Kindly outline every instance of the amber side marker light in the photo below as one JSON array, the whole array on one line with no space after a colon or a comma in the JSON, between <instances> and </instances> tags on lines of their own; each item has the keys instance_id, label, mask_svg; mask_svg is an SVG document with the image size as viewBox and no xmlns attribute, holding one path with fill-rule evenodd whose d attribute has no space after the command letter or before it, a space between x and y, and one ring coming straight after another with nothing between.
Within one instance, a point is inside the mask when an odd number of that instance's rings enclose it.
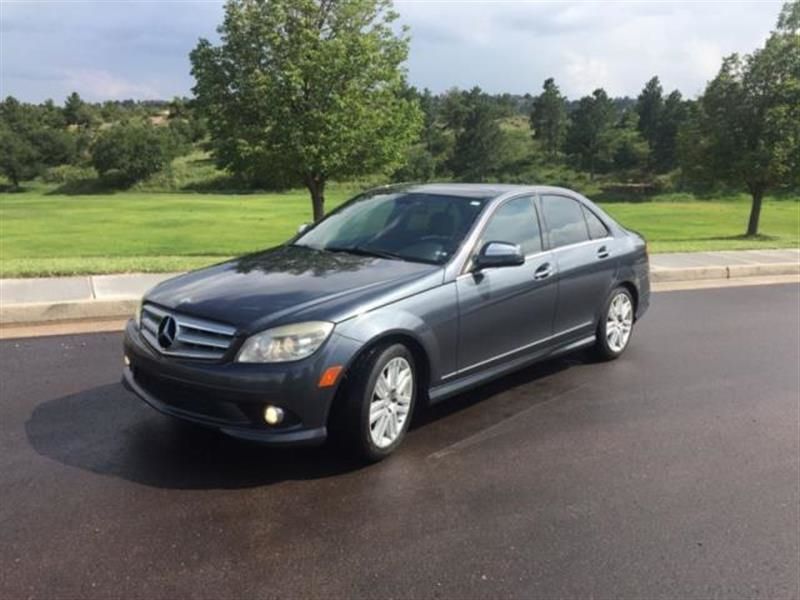
<instances>
[{"instance_id":1,"label":"amber side marker light","mask_svg":"<svg viewBox=\"0 0 800 600\"><path fill-rule=\"evenodd\" d=\"M335 384L343 368L344 367L338 365L327 368L323 373L318 383L319 388L331 387Z\"/></svg>"}]
</instances>

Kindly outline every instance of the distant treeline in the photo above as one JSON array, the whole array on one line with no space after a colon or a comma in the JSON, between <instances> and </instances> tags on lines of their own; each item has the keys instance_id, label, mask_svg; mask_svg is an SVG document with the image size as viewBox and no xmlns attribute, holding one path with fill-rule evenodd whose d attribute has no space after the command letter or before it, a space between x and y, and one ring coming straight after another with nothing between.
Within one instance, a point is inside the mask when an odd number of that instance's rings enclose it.
<instances>
[{"instance_id":1,"label":"distant treeline","mask_svg":"<svg viewBox=\"0 0 800 600\"><path fill-rule=\"evenodd\" d=\"M138 101L130 100L89 103L82 100L78 93L72 93L61 107L50 100L40 104L22 103L9 95L0 105L0 172L17 188L21 182L38 177L56 183L107 175L110 183L124 186L149 176L163 168L174 157L187 152L205 136L204 121L195 116L189 100L175 98L172 102L152 100Z\"/></svg>"},{"instance_id":2,"label":"distant treeline","mask_svg":"<svg viewBox=\"0 0 800 600\"><path fill-rule=\"evenodd\" d=\"M389 174L395 181L440 179L534 181L554 166L563 165L560 176L574 179L579 173L612 175L614 180L652 185L654 175L678 168L675 148L678 130L690 112L692 102L684 100L677 90L664 97L658 78L650 80L638 98L610 98L602 89L581 100L566 100L552 79L546 80L542 94L488 94L476 87L468 91L453 89L440 94L408 88L406 94L417 99L425 120L418 142L409 149L404 165ZM14 186L38 176L55 183L92 176L92 171L124 186L154 174L176 156L205 146L206 124L189 97L166 100L118 100L95 103L85 102L75 91L60 106L49 100L39 104L22 103L10 96L0 104L0 170ZM280 187L280 183L266 171L261 176L237 181L237 187Z\"/></svg>"}]
</instances>

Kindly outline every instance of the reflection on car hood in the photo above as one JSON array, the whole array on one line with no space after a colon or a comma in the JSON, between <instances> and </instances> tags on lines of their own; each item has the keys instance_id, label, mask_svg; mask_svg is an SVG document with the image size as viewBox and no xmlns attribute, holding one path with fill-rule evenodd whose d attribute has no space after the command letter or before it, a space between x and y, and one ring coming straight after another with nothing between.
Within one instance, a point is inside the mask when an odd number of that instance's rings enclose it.
<instances>
[{"instance_id":1,"label":"reflection on car hood","mask_svg":"<svg viewBox=\"0 0 800 600\"><path fill-rule=\"evenodd\" d=\"M384 297L417 291L436 284L437 277L425 277L441 273L441 266L321 251L295 246L282 246L189 273L161 283L147 295L146 300L183 313L234 325L244 330L258 330L268 324L292 321L294 316L302 314L302 320L317 319L335 321L349 317L364 306Z\"/></svg>"}]
</instances>

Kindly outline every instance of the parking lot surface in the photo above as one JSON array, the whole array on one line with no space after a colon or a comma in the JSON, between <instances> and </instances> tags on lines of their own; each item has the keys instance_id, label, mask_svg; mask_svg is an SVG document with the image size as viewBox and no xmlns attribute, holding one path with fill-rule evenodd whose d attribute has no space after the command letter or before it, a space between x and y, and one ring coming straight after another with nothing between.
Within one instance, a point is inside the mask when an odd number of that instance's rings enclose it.
<instances>
[{"instance_id":1,"label":"parking lot surface","mask_svg":"<svg viewBox=\"0 0 800 600\"><path fill-rule=\"evenodd\" d=\"M800 594L800 292L797 284L657 293L626 354L615 363L597 364L581 354L540 364L423 412L396 457L362 468L327 449L275 450L247 445L174 422L148 408L120 387L121 334L113 333L0 341L0 598L46 597L147 598L315 597L434 598L458 597L797 598Z\"/></svg>"}]
</instances>

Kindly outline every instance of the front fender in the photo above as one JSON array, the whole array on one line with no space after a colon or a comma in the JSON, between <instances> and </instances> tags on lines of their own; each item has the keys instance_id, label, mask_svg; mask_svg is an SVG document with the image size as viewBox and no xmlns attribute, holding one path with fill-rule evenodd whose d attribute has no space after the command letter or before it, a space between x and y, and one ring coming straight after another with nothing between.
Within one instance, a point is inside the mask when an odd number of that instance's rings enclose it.
<instances>
[{"instance_id":1,"label":"front fender","mask_svg":"<svg viewBox=\"0 0 800 600\"><path fill-rule=\"evenodd\" d=\"M458 311L454 285L445 285L394 304L359 315L337 325L336 331L340 335L356 340L366 346L386 337L397 335L405 336L414 340L427 354L430 372L430 383L434 385L439 382L442 373L455 370L458 318Z\"/></svg>"}]
</instances>

